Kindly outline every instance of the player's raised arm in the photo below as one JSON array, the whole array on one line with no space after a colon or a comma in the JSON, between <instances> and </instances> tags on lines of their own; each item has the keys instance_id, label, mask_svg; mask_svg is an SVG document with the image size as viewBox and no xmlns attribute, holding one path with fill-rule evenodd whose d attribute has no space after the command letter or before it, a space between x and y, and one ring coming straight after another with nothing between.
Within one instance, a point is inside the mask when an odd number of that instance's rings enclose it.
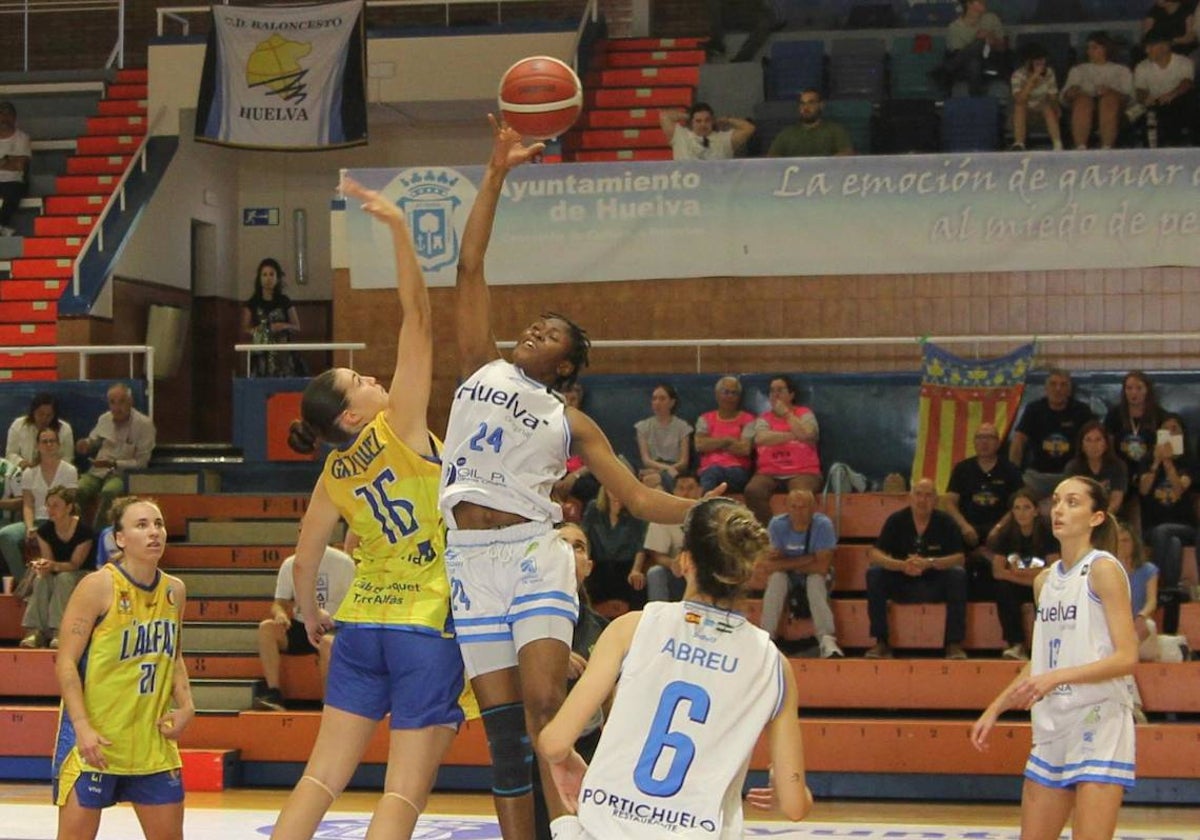
<instances>
[{"instance_id":1,"label":"player's raised arm","mask_svg":"<svg viewBox=\"0 0 1200 840\"><path fill-rule=\"evenodd\" d=\"M392 236L401 317L394 374L389 391L388 423L399 437L419 452L428 449L426 418L432 378L432 319L428 290L418 263L406 219L396 204L377 191L368 189L347 176L342 179L341 190L346 196L361 201L363 210L388 227Z\"/></svg>"},{"instance_id":2,"label":"player's raised arm","mask_svg":"<svg viewBox=\"0 0 1200 840\"><path fill-rule=\"evenodd\" d=\"M489 115L494 137L493 149L465 227L457 270L457 315L456 319L460 372L465 376L500 356L490 322L490 298L484 272L485 258L505 177L510 169L528 161L543 150L544 144L523 145L519 134Z\"/></svg>"}]
</instances>

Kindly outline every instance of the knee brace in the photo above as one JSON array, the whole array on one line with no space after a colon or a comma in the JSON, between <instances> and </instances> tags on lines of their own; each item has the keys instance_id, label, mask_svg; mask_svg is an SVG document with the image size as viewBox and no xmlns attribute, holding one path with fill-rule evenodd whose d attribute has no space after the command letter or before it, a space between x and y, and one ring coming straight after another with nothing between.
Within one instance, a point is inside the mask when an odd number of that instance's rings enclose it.
<instances>
[{"instance_id":1,"label":"knee brace","mask_svg":"<svg viewBox=\"0 0 1200 840\"><path fill-rule=\"evenodd\" d=\"M482 710L481 715L490 750L493 767L493 795L500 797L520 797L532 791L532 770L533 752L530 739L527 733L523 704L513 703Z\"/></svg>"}]
</instances>

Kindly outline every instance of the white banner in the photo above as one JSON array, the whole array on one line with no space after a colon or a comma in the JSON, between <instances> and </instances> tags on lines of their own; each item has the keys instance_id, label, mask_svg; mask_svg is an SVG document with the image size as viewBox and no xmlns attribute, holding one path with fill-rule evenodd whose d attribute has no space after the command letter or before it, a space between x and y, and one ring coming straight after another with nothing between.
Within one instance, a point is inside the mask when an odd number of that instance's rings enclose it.
<instances>
[{"instance_id":1,"label":"white banner","mask_svg":"<svg viewBox=\"0 0 1200 840\"><path fill-rule=\"evenodd\" d=\"M366 143L365 42L362 17L363 0L289 8L213 6L213 25L209 38L197 109L196 139L235 146L287 150L355 145Z\"/></svg>"},{"instance_id":2,"label":"white banner","mask_svg":"<svg viewBox=\"0 0 1200 840\"><path fill-rule=\"evenodd\" d=\"M1170 149L1055 153L897 156L614 164L525 165L508 174L489 249L487 269L489 282L505 284L728 276L787 276L1010 271L1200 265L1200 149ZM473 167L353 170L353 177L391 197L407 213L426 279L431 286L453 285L461 235L483 169ZM388 232L353 205L345 214L344 235L334 250L351 267L354 288L387 288L395 282Z\"/></svg>"}]
</instances>

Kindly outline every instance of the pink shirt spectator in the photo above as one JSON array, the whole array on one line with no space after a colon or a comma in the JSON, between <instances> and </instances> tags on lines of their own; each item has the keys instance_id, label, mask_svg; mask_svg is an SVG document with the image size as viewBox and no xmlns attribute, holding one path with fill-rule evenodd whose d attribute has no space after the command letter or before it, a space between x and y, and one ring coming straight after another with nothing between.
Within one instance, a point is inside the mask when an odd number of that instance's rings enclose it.
<instances>
[{"instance_id":1,"label":"pink shirt spectator","mask_svg":"<svg viewBox=\"0 0 1200 840\"><path fill-rule=\"evenodd\" d=\"M739 411L735 417L728 419L721 419L718 409L704 413L698 420L696 430L698 434L714 437L725 437L740 438L745 436L746 429L756 421L754 415L745 411ZM738 456L725 449L720 449L700 454L700 471L714 466L743 468L749 470L753 464L750 455Z\"/></svg>"},{"instance_id":2,"label":"pink shirt spectator","mask_svg":"<svg viewBox=\"0 0 1200 840\"><path fill-rule=\"evenodd\" d=\"M819 455L815 445L797 440L793 440L783 444L757 447L757 471L762 474L774 477L786 477L804 474L821 474ZM773 410L768 410L758 417L755 424L755 431L770 431L790 433L791 429L787 418L779 416ZM812 411L804 406L793 406L792 411L797 418L812 415Z\"/></svg>"}]
</instances>

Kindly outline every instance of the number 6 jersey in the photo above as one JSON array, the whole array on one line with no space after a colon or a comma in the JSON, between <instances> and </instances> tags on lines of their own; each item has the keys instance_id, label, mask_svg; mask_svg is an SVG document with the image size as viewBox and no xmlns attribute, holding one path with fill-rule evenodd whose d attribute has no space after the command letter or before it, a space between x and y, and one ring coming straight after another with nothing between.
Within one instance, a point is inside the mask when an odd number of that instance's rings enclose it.
<instances>
[{"instance_id":1,"label":"number 6 jersey","mask_svg":"<svg viewBox=\"0 0 1200 840\"><path fill-rule=\"evenodd\" d=\"M579 800L579 821L589 836L614 840L649 840L653 838L699 838L729 840L743 837L741 790L752 751L764 727L778 712L784 696L784 661L767 634L735 613L691 601L679 603L649 603L644 610L623 663L614 705L594 758L584 777Z\"/></svg>"},{"instance_id":2,"label":"number 6 jersey","mask_svg":"<svg viewBox=\"0 0 1200 840\"><path fill-rule=\"evenodd\" d=\"M570 445L570 435L562 400L544 385L524 375L516 366L500 358L481 367L456 389L448 422L441 490L441 510L449 528L456 528L451 511L458 502L467 501L492 509L517 514L529 520L557 522L562 518L560 506L549 499L552 486L564 473Z\"/></svg>"}]
</instances>

